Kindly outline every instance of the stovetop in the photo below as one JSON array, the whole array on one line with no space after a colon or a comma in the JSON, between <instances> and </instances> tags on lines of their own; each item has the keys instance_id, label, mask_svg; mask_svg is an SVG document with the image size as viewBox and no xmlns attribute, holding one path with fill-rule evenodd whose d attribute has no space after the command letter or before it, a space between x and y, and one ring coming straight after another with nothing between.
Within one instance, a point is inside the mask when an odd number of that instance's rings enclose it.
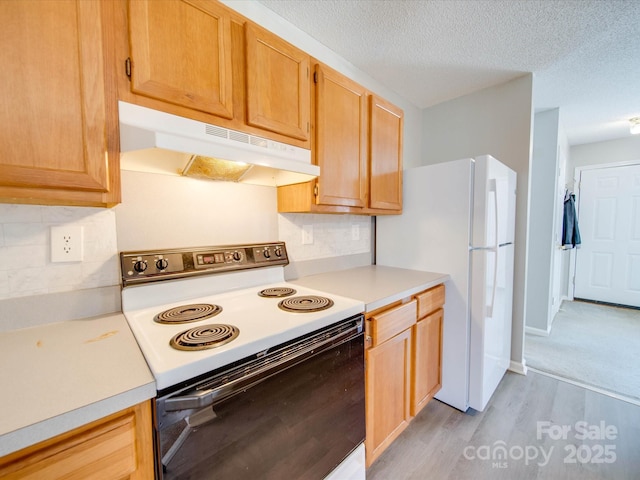
<instances>
[{"instance_id":1,"label":"stovetop","mask_svg":"<svg viewBox=\"0 0 640 480\"><path fill-rule=\"evenodd\" d=\"M176 276L176 271L169 272L168 281L162 281L163 271L154 271L152 281L123 288L122 295L123 312L155 378L158 390L162 390L209 372L241 359L350 317L364 311L364 304L359 301L284 282L283 264L287 262L285 245L279 243L268 246L273 252L277 247L280 254L277 266L264 261L257 267L252 267L251 253L259 247L251 246L237 270L228 262L223 269L213 269L207 274ZM200 328L209 325L227 325L237 328L237 336L229 342L211 349L185 351L172 347L169 340L180 333L193 328ZM162 324L153 319L163 311L191 304L210 304L222 308L215 316L182 324ZM328 300L329 307L318 311L292 312L281 309L278 304L285 299L294 299L309 296ZM290 288L296 291L294 295L286 297L265 297L258 294L265 288ZM124 262L123 275L132 276L126 268L141 255L120 255ZM166 254L146 252L147 258L156 260L159 255L166 259ZM185 258L197 258L198 253L182 253Z\"/></svg>"}]
</instances>

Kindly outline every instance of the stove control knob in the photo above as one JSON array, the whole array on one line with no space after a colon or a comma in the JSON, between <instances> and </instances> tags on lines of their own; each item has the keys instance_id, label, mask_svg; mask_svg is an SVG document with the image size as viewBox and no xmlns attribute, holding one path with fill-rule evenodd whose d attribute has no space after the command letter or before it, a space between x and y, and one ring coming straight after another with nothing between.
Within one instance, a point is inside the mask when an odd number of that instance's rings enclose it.
<instances>
[{"instance_id":1,"label":"stove control knob","mask_svg":"<svg viewBox=\"0 0 640 480\"><path fill-rule=\"evenodd\" d=\"M164 270L168 267L169 263L167 259L161 258L163 259L159 259L156 261L156 265L157 269L162 270Z\"/></svg>"},{"instance_id":2,"label":"stove control knob","mask_svg":"<svg viewBox=\"0 0 640 480\"><path fill-rule=\"evenodd\" d=\"M233 260L236 261L240 261L241 259L242 258L240 253L236 251L232 255Z\"/></svg>"},{"instance_id":3,"label":"stove control knob","mask_svg":"<svg viewBox=\"0 0 640 480\"><path fill-rule=\"evenodd\" d=\"M268 259L269 258L271 257L271 252L267 249L265 249L263 253L264 257Z\"/></svg>"},{"instance_id":4,"label":"stove control knob","mask_svg":"<svg viewBox=\"0 0 640 480\"><path fill-rule=\"evenodd\" d=\"M134 263L133 268L136 272L140 273L144 272L147 268L147 262L143 260L139 260Z\"/></svg>"},{"instance_id":5,"label":"stove control knob","mask_svg":"<svg viewBox=\"0 0 640 480\"><path fill-rule=\"evenodd\" d=\"M281 257L282 255L282 249L278 247L277 247L274 252L277 257Z\"/></svg>"}]
</instances>

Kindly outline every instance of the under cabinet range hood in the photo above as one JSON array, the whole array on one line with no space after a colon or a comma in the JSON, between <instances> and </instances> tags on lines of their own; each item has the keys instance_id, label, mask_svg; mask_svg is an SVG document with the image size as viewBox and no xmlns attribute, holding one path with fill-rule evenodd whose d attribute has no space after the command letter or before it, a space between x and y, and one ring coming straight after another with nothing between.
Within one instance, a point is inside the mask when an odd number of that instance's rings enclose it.
<instances>
[{"instance_id":1,"label":"under cabinet range hood","mask_svg":"<svg viewBox=\"0 0 640 480\"><path fill-rule=\"evenodd\" d=\"M311 164L311 151L252 135L119 101L121 168L125 170L188 176L208 179L273 186L278 186L306 182L320 175L319 167Z\"/></svg>"}]
</instances>

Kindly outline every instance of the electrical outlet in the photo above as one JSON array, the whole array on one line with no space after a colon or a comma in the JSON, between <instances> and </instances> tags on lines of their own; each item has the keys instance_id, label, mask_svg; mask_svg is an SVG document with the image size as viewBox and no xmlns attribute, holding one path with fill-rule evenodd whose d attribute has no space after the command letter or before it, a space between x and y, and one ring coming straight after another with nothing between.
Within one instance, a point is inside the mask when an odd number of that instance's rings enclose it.
<instances>
[{"instance_id":1,"label":"electrical outlet","mask_svg":"<svg viewBox=\"0 0 640 480\"><path fill-rule=\"evenodd\" d=\"M309 244L313 244L313 225L303 225L302 234L302 244L305 245Z\"/></svg>"},{"instance_id":2,"label":"electrical outlet","mask_svg":"<svg viewBox=\"0 0 640 480\"><path fill-rule=\"evenodd\" d=\"M351 231L351 237L353 241L357 241L360 240L360 225L358 224L352 224Z\"/></svg>"},{"instance_id":3,"label":"electrical outlet","mask_svg":"<svg viewBox=\"0 0 640 480\"><path fill-rule=\"evenodd\" d=\"M83 260L83 226L51 226L51 262L75 262Z\"/></svg>"}]
</instances>

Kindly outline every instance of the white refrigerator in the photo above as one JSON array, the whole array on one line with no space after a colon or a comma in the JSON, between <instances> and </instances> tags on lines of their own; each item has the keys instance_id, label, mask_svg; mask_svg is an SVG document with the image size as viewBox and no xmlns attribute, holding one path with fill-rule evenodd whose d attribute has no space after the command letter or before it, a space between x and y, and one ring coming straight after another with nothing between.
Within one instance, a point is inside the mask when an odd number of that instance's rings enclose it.
<instances>
[{"instance_id":1,"label":"white refrigerator","mask_svg":"<svg viewBox=\"0 0 640 480\"><path fill-rule=\"evenodd\" d=\"M436 398L462 411L472 408L479 411L483 410L510 364L514 254L516 173L493 157L484 156L473 159L465 159L404 170L404 198L402 216L378 216L376 220L376 264L446 273L452 277L446 284L445 314L443 332L442 387Z\"/></svg>"}]
</instances>

